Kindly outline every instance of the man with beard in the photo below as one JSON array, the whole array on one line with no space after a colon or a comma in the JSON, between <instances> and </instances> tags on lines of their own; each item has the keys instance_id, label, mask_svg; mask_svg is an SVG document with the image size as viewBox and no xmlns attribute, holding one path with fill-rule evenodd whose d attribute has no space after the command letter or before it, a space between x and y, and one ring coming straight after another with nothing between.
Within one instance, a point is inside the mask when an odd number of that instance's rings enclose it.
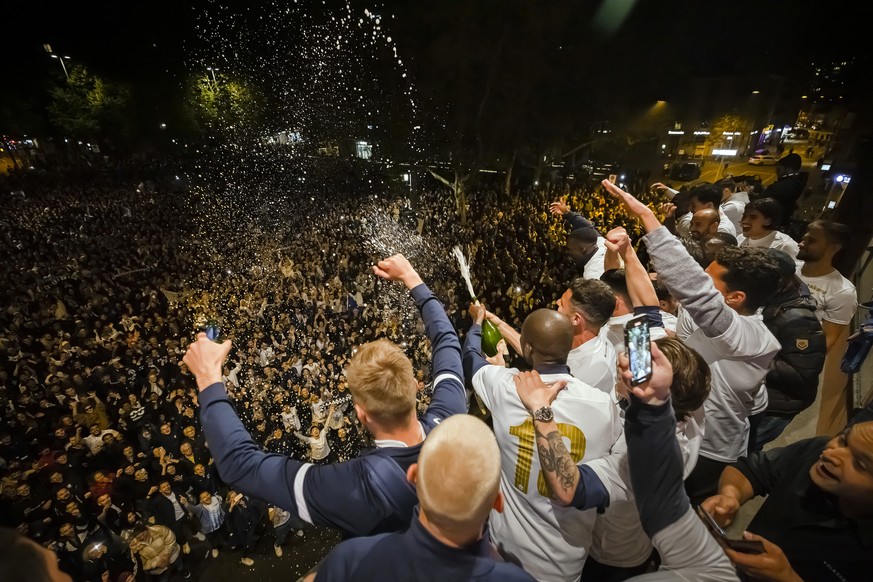
<instances>
[{"instance_id":1,"label":"man with beard","mask_svg":"<svg viewBox=\"0 0 873 582\"><path fill-rule=\"evenodd\" d=\"M721 525L731 524L741 506L755 496L766 495L766 499L747 528L746 539L766 538L764 554L755 555L726 550L733 562L759 579L824 581L829 580L856 581L869 580L873 547L873 421L851 425L834 438L820 437L803 440L788 446L755 453L726 468L720 477L718 494L704 501L703 506Z\"/></svg>"},{"instance_id":2,"label":"man with beard","mask_svg":"<svg viewBox=\"0 0 873 582\"><path fill-rule=\"evenodd\" d=\"M850 239L852 233L848 226L827 220L816 220L809 224L799 246L797 261L804 261L797 271L797 276L807 285L816 304L816 315L821 323L826 342L827 353L821 387L821 403L817 427L817 435L831 435L846 424L847 412L845 396L846 376L839 368L849 330L857 308L857 293L854 285L833 266L834 258Z\"/></svg>"}]
</instances>

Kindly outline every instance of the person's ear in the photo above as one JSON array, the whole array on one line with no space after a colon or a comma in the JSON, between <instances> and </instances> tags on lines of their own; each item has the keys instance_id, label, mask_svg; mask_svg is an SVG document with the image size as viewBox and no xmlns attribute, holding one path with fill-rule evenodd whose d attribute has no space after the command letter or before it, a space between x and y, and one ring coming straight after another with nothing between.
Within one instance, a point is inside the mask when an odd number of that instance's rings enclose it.
<instances>
[{"instance_id":1,"label":"person's ear","mask_svg":"<svg viewBox=\"0 0 873 582\"><path fill-rule=\"evenodd\" d=\"M412 463L407 470L406 474L408 482L416 486L418 475L418 463Z\"/></svg>"},{"instance_id":2,"label":"person's ear","mask_svg":"<svg viewBox=\"0 0 873 582\"><path fill-rule=\"evenodd\" d=\"M729 306L735 309L742 309L745 303L746 297L745 292L741 291L729 291L725 293L725 300L728 305Z\"/></svg>"},{"instance_id":3,"label":"person's ear","mask_svg":"<svg viewBox=\"0 0 873 582\"><path fill-rule=\"evenodd\" d=\"M502 492L498 491L497 496L492 506L493 509L499 513L502 513L504 508L504 497Z\"/></svg>"}]
</instances>

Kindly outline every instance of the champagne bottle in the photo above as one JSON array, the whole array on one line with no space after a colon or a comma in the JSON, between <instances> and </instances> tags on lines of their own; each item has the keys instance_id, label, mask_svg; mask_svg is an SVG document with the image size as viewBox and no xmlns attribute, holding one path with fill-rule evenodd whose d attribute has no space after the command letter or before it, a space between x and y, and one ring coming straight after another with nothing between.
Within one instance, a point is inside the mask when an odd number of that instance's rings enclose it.
<instances>
[{"instance_id":1,"label":"champagne bottle","mask_svg":"<svg viewBox=\"0 0 873 582\"><path fill-rule=\"evenodd\" d=\"M482 350L487 356L492 357L497 354L498 344L503 338L503 337L498 328L487 319L484 319L482 326Z\"/></svg>"}]
</instances>

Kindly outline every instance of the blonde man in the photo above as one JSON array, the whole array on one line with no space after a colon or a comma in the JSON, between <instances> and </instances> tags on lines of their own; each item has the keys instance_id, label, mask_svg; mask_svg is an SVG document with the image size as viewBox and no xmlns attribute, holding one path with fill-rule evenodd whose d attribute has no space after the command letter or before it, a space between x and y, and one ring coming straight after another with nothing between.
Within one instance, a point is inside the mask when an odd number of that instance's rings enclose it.
<instances>
[{"instance_id":1,"label":"blonde man","mask_svg":"<svg viewBox=\"0 0 873 582\"><path fill-rule=\"evenodd\" d=\"M443 421L430 435L422 447L417 463L407 469L407 478L417 489L419 504L417 515L407 532L381 535L347 541L335 547L320 565L317 574L311 574L305 579L309 582L395 580L442 581L447 580L510 581L531 581L531 577L516 566L494 560L486 523L491 511L503 511L503 496L499 490L500 476L500 453L493 432L481 421L469 415L457 415Z\"/></svg>"},{"instance_id":2,"label":"blonde man","mask_svg":"<svg viewBox=\"0 0 873 582\"><path fill-rule=\"evenodd\" d=\"M315 465L277 454L265 453L252 439L236 415L221 380L222 366L231 348L231 341L215 344L202 333L189 348L183 361L197 379L202 424L210 449L223 480L234 488L288 511L308 523L337 527L350 537L402 530L408 527L417 501L415 487L406 480L407 469L417 461L425 436L443 420L466 410L460 343L442 305L424 283L404 256L395 255L378 263L373 272L383 279L402 282L410 291L423 318L432 353L433 392L432 403L419 421L415 409L417 385L410 362L399 346L382 339L360 347L346 372L358 419L374 436L377 449L374 453L342 463Z\"/></svg>"}]
</instances>

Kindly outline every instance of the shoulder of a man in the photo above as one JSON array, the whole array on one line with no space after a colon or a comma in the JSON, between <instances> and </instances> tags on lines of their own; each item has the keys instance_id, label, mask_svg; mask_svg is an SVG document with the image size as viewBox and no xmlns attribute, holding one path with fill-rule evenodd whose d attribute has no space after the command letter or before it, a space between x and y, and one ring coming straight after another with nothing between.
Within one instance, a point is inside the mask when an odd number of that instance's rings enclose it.
<instances>
[{"instance_id":1,"label":"shoulder of a man","mask_svg":"<svg viewBox=\"0 0 873 582\"><path fill-rule=\"evenodd\" d=\"M383 559L385 551L395 547L398 534L381 534L378 535L347 540L335 546L320 564L315 580L319 582L346 581L355 579L355 573L359 566L368 561Z\"/></svg>"},{"instance_id":2,"label":"shoulder of a man","mask_svg":"<svg viewBox=\"0 0 873 582\"><path fill-rule=\"evenodd\" d=\"M381 449L372 453L343 462L324 465L308 465L301 487L295 482L294 490L300 518L317 525L332 525L356 536L367 535L384 521L396 517L398 521L409 521L416 501L415 490L406 479L406 471L391 455L391 449Z\"/></svg>"}]
</instances>

